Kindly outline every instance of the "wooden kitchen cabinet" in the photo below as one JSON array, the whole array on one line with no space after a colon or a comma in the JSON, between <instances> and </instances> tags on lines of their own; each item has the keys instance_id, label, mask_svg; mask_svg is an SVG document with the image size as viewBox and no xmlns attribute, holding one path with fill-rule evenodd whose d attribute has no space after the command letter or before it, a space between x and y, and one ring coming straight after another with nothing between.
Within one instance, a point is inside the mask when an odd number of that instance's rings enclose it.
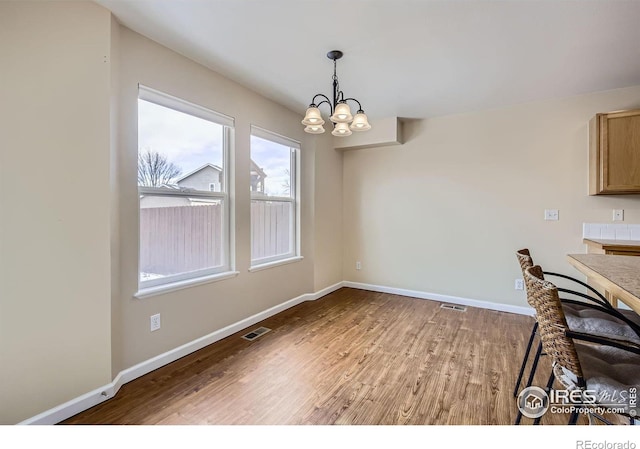
<instances>
[{"instance_id":1,"label":"wooden kitchen cabinet","mask_svg":"<svg viewBox=\"0 0 640 449\"><path fill-rule=\"evenodd\" d=\"M589 123L589 195L615 194L640 194L640 109L597 114Z\"/></svg>"},{"instance_id":2,"label":"wooden kitchen cabinet","mask_svg":"<svg viewBox=\"0 0 640 449\"><path fill-rule=\"evenodd\" d=\"M619 240L597 239L584 238L583 241L587 246L587 252L594 254L621 255L636 256L640 256L640 241L634 240Z\"/></svg>"}]
</instances>

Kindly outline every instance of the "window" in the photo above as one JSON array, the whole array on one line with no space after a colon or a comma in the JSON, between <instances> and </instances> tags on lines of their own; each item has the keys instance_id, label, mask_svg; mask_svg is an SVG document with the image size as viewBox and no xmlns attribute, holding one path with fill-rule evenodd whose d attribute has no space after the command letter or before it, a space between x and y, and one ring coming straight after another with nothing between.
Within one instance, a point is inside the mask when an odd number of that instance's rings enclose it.
<instances>
[{"instance_id":1,"label":"window","mask_svg":"<svg viewBox=\"0 0 640 449\"><path fill-rule=\"evenodd\" d=\"M138 102L138 147L139 235L139 289L212 275L230 270L230 256L228 160L233 119L180 99L140 86Z\"/></svg>"},{"instance_id":2,"label":"window","mask_svg":"<svg viewBox=\"0 0 640 449\"><path fill-rule=\"evenodd\" d=\"M251 132L250 186L251 194L251 259L254 266L294 257L299 255L298 209L298 163L299 143L287 138L253 126Z\"/></svg>"}]
</instances>

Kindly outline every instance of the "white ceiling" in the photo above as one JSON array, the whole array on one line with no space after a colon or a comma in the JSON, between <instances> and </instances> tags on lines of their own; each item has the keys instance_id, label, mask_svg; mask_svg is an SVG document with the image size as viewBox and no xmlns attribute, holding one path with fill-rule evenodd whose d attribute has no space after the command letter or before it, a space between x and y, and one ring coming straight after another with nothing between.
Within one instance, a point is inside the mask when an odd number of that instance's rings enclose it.
<instances>
[{"instance_id":1,"label":"white ceiling","mask_svg":"<svg viewBox=\"0 0 640 449\"><path fill-rule=\"evenodd\" d=\"M324 56L331 49L341 49L346 55L337 63L340 85L346 96L358 98L370 117L393 116L419 118L478 110L640 84L640 1L532 0L490 1L348 0L95 0L112 11L122 24L294 110L303 112L315 93L331 93L332 62Z\"/></svg>"}]
</instances>

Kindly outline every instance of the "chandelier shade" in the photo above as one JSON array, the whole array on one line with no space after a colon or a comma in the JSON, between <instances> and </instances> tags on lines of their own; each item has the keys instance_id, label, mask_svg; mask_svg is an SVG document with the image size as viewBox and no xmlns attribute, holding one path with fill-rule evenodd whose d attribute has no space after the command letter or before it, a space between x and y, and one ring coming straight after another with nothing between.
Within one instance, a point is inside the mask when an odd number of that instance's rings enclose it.
<instances>
[{"instance_id":1,"label":"chandelier shade","mask_svg":"<svg viewBox=\"0 0 640 449\"><path fill-rule=\"evenodd\" d=\"M337 123L335 126L333 132L332 130L332 135L337 136L348 136L352 134L352 132L349 127L348 123Z\"/></svg>"},{"instance_id":2,"label":"chandelier shade","mask_svg":"<svg viewBox=\"0 0 640 449\"><path fill-rule=\"evenodd\" d=\"M353 131L366 131L372 128L365 113L359 101L354 98L345 98L343 93L340 89L336 70L337 62L344 54L338 50L334 50L327 53L327 57L333 61L334 65L334 71L332 79L333 83L333 97L330 98L323 94L316 94L313 98L309 106L301 123L305 126L304 131L311 134L322 134L325 130L323 126L325 122L321 114L319 107L324 104L328 105L330 110L330 119L334 128L331 135L344 137L351 135ZM353 116L348 101L356 103L358 107L355 117ZM316 103L318 98L322 100Z\"/></svg>"},{"instance_id":3,"label":"chandelier shade","mask_svg":"<svg viewBox=\"0 0 640 449\"><path fill-rule=\"evenodd\" d=\"M312 104L307 110L304 118L301 123L305 125L322 125L326 122L322 118L320 110L316 106Z\"/></svg>"},{"instance_id":4,"label":"chandelier shade","mask_svg":"<svg viewBox=\"0 0 640 449\"><path fill-rule=\"evenodd\" d=\"M346 102L340 102L336 105L334 113L330 118L331 121L335 123L350 123L353 119L350 108Z\"/></svg>"},{"instance_id":5,"label":"chandelier shade","mask_svg":"<svg viewBox=\"0 0 640 449\"><path fill-rule=\"evenodd\" d=\"M309 125L305 127L304 131L311 134L321 134L325 132L324 126L320 125Z\"/></svg>"},{"instance_id":6,"label":"chandelier shade","mask_svg":"<svg viewBox=\"0 0 640 449\"><path fill-rule=\"evenodd\" d=\"M370 130L372 126L368 123L368 119L366 115L361 109L356 114L350 126L350 129L357 132Z\"/></svg>"}]
</instances>

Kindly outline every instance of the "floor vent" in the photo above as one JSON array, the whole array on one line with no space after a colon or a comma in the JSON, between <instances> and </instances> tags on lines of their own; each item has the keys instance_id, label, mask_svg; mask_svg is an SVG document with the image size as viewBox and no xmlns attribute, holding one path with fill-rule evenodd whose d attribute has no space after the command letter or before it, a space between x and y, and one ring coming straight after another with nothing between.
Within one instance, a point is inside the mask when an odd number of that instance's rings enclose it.
<instances>
[{"instance_id":1,"label":"floor vent","mask_svg":"<svg viewBox=\"0 0 640 449\"><path fill-rule=\"evenodd\" d=\"M456 305L452 304L448 304L442 303L444 304L441 304L440 308L458 311L462 312L466 312L466 307L464 306Z\"/></svg>"},{"instance_id":2,"label":"floor vent","mask_svg":"<svg viewBox=\"0 0 640 449\"><path fill-rule=\"evenodd\" d=\"M270 331L271 329L264 327L260 327L242 336L242 338L247 340L252 341L256 339L262 335Z\"/></svg>"}]
</instances>

